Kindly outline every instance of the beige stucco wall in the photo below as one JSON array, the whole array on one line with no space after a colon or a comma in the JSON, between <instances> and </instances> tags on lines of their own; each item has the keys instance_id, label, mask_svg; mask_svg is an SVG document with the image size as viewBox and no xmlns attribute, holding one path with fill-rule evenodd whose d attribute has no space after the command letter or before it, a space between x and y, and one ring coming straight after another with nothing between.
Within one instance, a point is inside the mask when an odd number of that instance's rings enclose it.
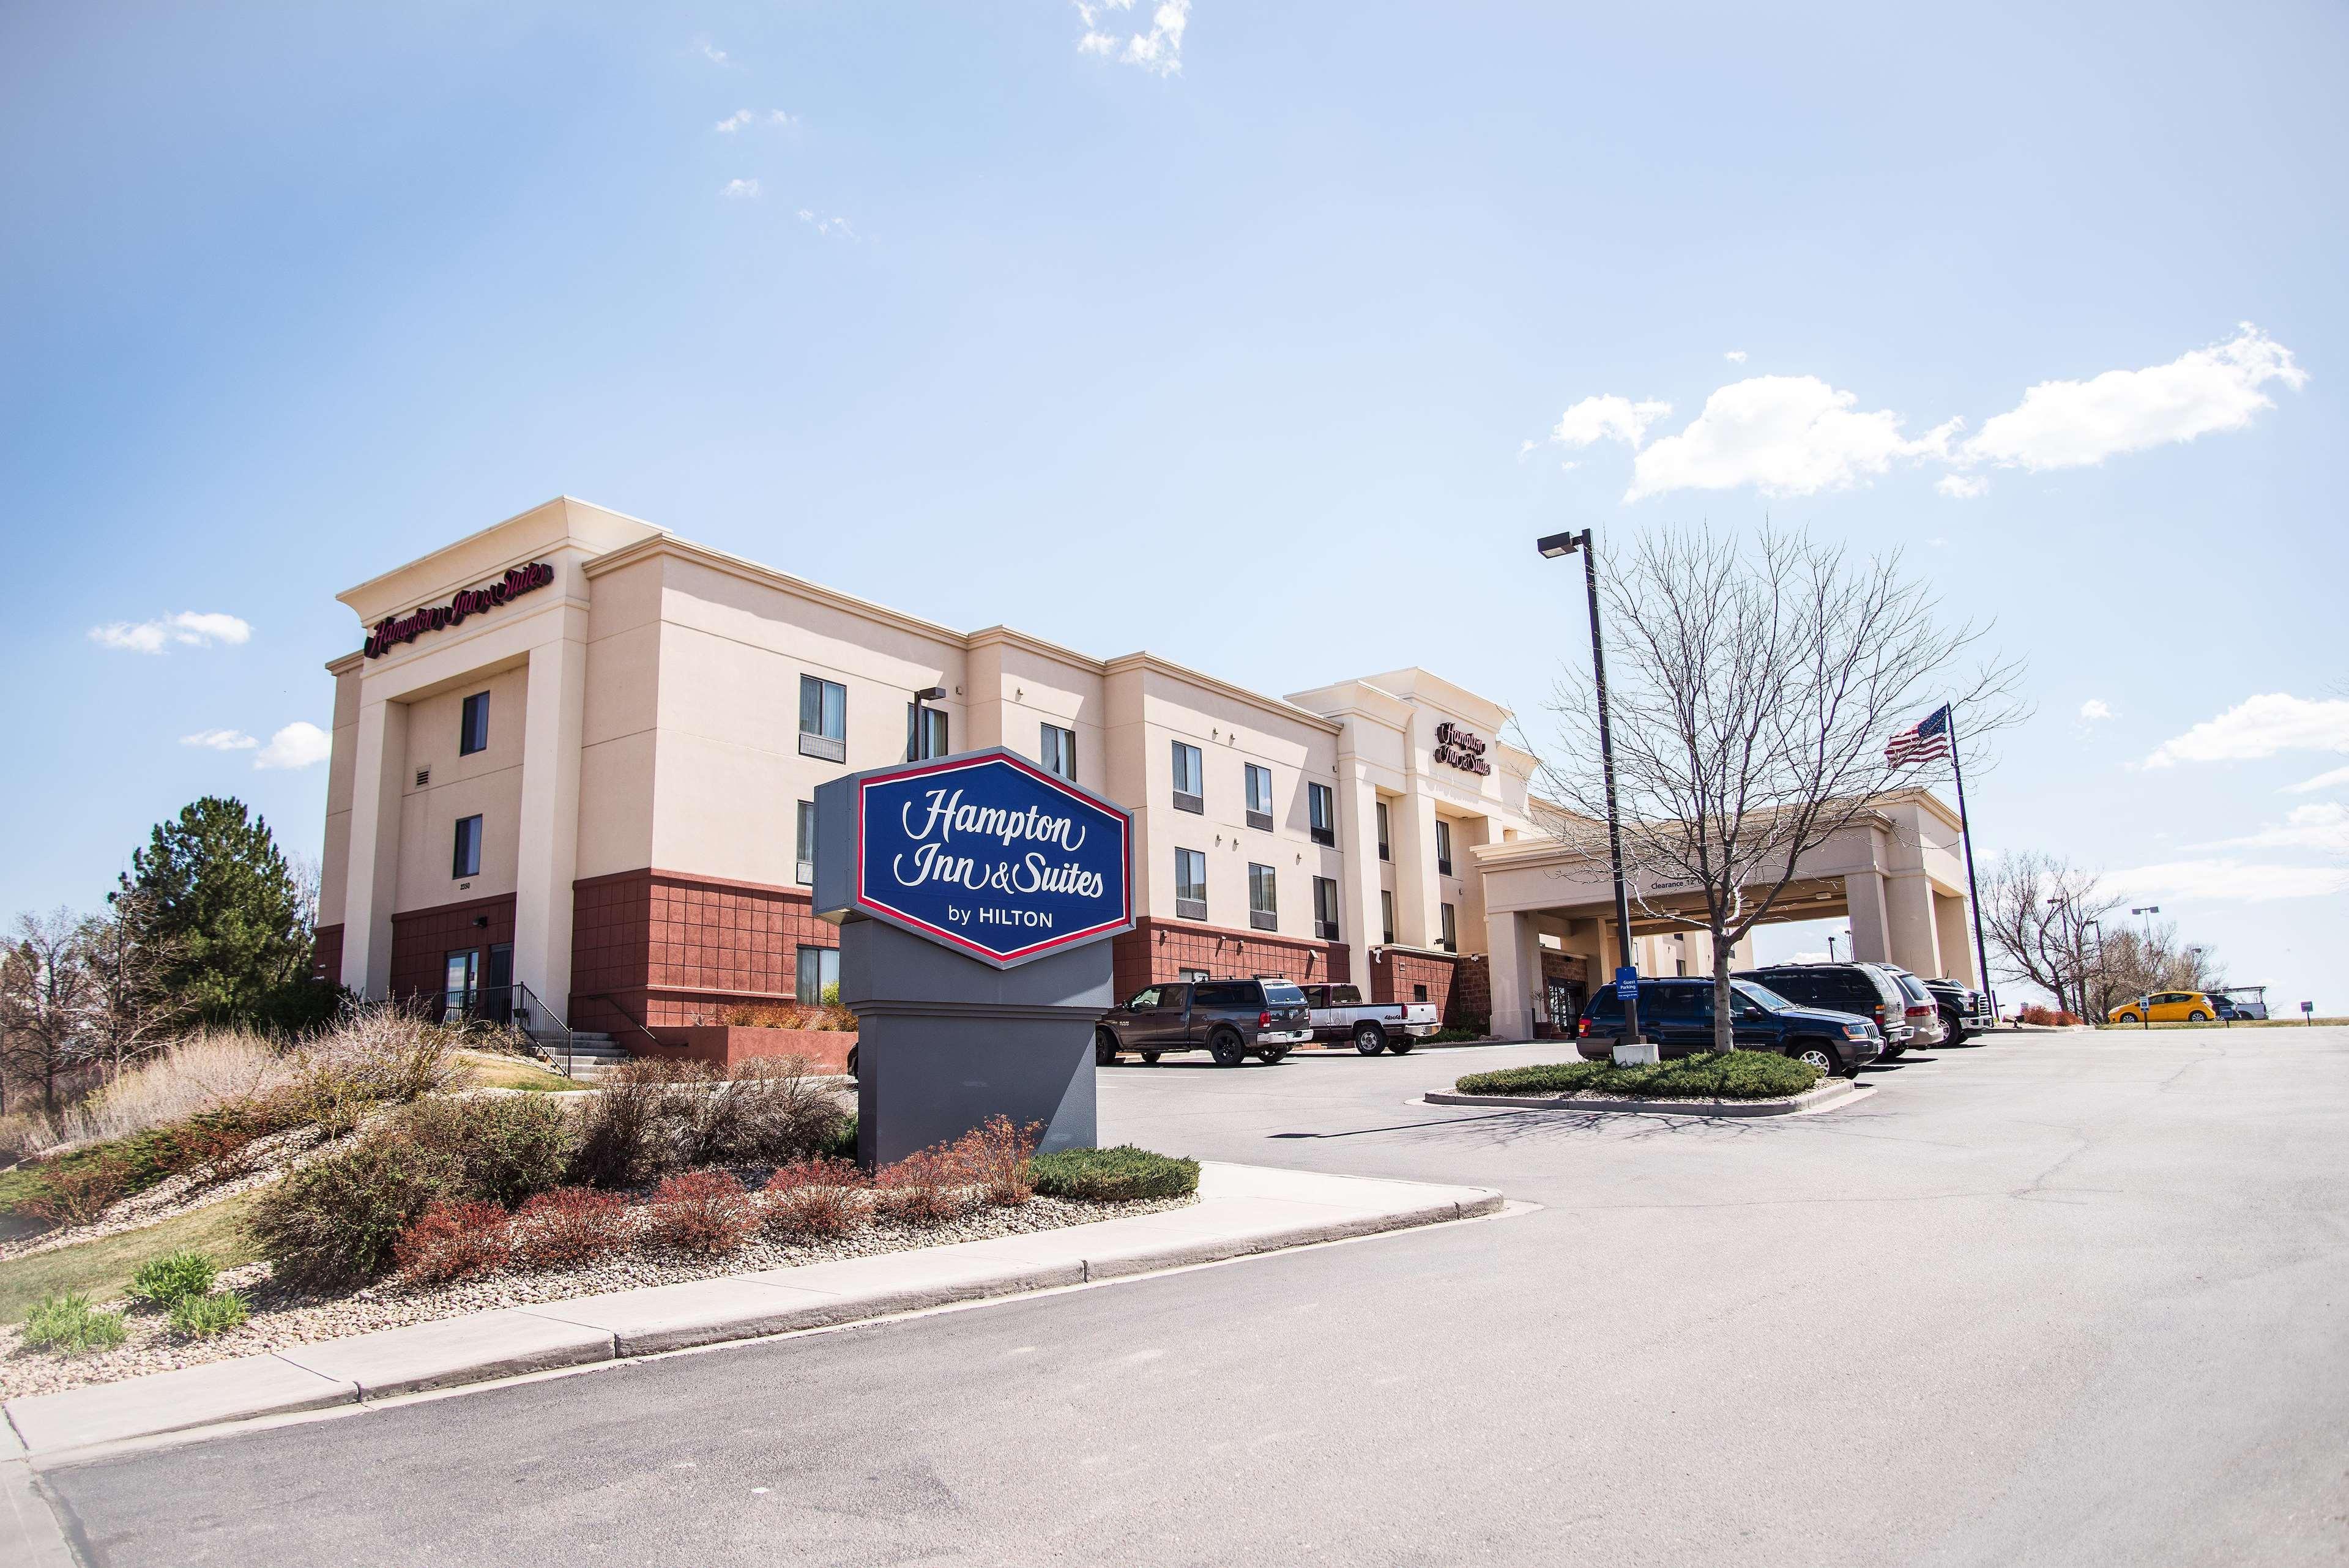
<instances>
[{"instance_id":1,"label":"beige stucco wall","mask_svg":"<svg viewBox=\"0 0 2349 1568\"><path fill-rule=\"evenodd\" d=\"M401 777L400 847L396 909L403 911L515 892L521 819L523 749L527 680L525 669L512 665L410 703ZM484 817L480 875L462 880L450 876L456 821L475 813ZM489 694L489 745L480 752L460 757L462 699L481 691ZM419 772L429 777L425 786L416 783Z\"/></svg>"}]
</instances>

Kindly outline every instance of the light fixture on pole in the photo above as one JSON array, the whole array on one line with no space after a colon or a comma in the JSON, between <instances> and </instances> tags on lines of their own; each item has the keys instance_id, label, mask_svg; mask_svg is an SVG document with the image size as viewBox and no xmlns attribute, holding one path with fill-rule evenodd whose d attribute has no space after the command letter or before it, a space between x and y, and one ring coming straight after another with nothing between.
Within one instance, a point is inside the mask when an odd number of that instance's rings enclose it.
<instances>
[{"instance_id":1,"label":"light fixture on pole","mask_svg":"<svg viewBox=\"0 0 2349 1568\"><path fill-rule=\"evenodd\" d=\"M2132 907L2129 913L2134 916L2145 916L2144 930L2145 952L2139 956L2149 962L2152 944L2150 917L2160 913L2160 905Z\"/></svg>"},{"instance_id":2,"label":"light fixture on pole","mask_svg":"<svg viewBox=\"0 0 2349 1568\"><path fill-rule=\"evenodd\" d=\"M1617 980L1624 1008L1624 1045L1642 1044L1638 1008L1636 966L1632 955L1632 935L1624 872L1603 653L1600 614L1592 531L1587 529L1546 536L1537 541L1537 552L1546 559L1558 559L1579 551L1584 560L1597 709L1601 751L1619 954Z\"/></svg>"}]
</instances>

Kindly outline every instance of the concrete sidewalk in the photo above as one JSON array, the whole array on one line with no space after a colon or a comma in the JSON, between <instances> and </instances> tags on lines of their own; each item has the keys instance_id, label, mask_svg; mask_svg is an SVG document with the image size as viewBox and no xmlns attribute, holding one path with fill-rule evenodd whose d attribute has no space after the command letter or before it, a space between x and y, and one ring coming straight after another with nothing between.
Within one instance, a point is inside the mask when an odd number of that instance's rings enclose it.
<instances>
[{"instance_id":1,"label":"concrete sidewalk","mask_svg":"<svg viewBox=\"0 0 2349 1568\"><path fill-rule=\"evenodd\" d=\"M1493 1213L1504 1203L1498 1191L1204 1162L1196 1206L1052 1231L546 1303L448 1319L105 1385L8 1400L0 1437L0 1465L16 1447L36 1460L106 1443L732 1340L752 1338Z\"/></svg>"}]
</instances>

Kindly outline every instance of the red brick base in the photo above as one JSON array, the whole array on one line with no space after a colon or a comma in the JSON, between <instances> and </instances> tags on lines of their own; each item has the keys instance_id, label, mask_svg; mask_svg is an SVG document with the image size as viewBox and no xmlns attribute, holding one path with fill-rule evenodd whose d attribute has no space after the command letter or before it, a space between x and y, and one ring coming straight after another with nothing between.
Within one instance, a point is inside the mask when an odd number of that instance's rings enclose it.
<instances>
[{"instance_id":1,"label":"red brick base","mask_svg":"<svg viewBox=\"0 0 2349 1568\"><path fill-rule=\"evenodd\" d=\"M727 1013L740 1005L793 1001L799 946L837 947L838 929L812 916L808 891L647 869L583 880L575 883L570 1023L576 1028L605 1030L631 1048L647 1048L643 1028L666 1041L674 1031L724 1026Z\"/></svg>"},{"instance_id":2,"label":"red brick base","mask_svg":"<svg viewBox=\"0 0 2349 1568\"><path fill-rule=\"evenodd\" d=\"M1489 965L1483 954L1458 955L1387 946L1377 951L1372 965L1369 997L1375 1003L1432 1002L1437 1006L1440 1022L1444 1028L1489 1028L1491 1014Z\"/></svg>"},{"instance_id":3,"label":"red brick base","mask_svg":"<svg viewBox=\"0 0 2349 1568\"><path fill-rule=\"evenodd\" d=\"M314 943L310 971L311 979L331 984L340 984L344 934L343 923L317 926L314 932Z\"/></svg>"},{"instance_id":4,"label":"red brick base","mask_svg":"<svg viewBox=\"0 0 2349 1568\"><path fill-rule=\"evenodd\" d=\"M1344 944L1299 940L1252 930L1240 931L1180 920L1172 921L1144 916L1134 931L1112 939L1113 991L1120 1001L1148 985L1179 978L1184 970L1203 972L1214 978L1279 975L1299 983L1350 981L1350 952Z\"/></svg>"},{"instance_id":5,"label":"red brick base","mask_svg":"<svg viewBox=\"0 0 2349 1568\"><path fill-rule=\"evenodd\" d=\"M681 1047L675 1055L724 1068L755 1057L799 1057L806 1060L812 1072L844 1073L848 1053L856 1044L859 1036L852 1032L779 1029L718 1026L664 1029L659 1034L665 1044Z\"/></svg>"}]
</instances>

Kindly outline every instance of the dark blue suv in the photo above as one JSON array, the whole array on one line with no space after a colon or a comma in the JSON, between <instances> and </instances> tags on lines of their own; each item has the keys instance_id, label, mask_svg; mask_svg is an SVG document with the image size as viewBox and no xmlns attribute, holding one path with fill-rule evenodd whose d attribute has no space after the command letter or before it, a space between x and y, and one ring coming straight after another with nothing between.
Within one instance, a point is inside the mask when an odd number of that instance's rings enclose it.
<instances>
[{"instance_id":1,"label":"dark blue suv","mask_svg":"<svg viewBox=\"0 0 2349 1568\"><path fill-rule=\"evenodd\" d=\"M1799 1006L1754 982L1733 979L1733 1037L1738 1048L1773 1051L1806 1061L1828 1074L1850 1077L1880 1056L1884 1040L1873 1021L1852 1014ZM1714 994L1711 978L1642 978L1638 997L1641 1030L1667 1059L1713 1048ZM1614 985L1602 985L1587 1005L1578 1023L1578 1049L1586 1059L1608 1059L1624 1033L1623 1009Z\"/></svg>"}]
</instances>

